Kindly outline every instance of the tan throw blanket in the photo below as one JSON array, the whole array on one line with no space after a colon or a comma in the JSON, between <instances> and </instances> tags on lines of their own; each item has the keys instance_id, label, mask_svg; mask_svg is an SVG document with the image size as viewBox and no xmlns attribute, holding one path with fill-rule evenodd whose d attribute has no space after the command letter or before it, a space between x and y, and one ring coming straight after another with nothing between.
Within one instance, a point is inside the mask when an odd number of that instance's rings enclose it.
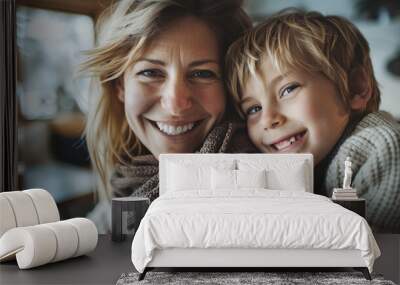
<instances>
[{"instance_id":1,"label":"tan throw blanket","mask_svg":"<svg viewBox=\"0 0 400 285\"><path fill-rule=\"evenodd\" d=\"M124 165L117 165L111 179L111 184L113 188L113 196L119 197L130 196L147 197L152 201L159 196L158 160L152 155L143 155L136 157ZM256 149L250 141L243 123L223 122L214 128L207 136L203 144L197 153L249 153L256 152Z\"/></svg>"}]
</instances>

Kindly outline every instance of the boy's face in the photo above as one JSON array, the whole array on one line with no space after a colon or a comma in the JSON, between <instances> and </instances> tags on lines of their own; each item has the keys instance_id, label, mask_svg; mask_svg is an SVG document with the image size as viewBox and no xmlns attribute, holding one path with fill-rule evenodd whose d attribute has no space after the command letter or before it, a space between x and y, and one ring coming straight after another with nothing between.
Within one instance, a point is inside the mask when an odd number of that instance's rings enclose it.
<instances>
[{"instance_id":1,"label":"boy's face","mask_svg":"<svg viewBox=\"0 0 400 285\"><path fill-rule=\"evenodd\" d=\"M349 119L349 114L344 106L334 85L321 74L311 74L303 71L289 70L281 73L273 65L270 60L263 58L256 75L251 75L243 89L243 94L240 105L243 112L246 116L249 135L254 144L262 151L268 153L312 153L314 157L314 165L318 164L331 150L340 137Z\"/></svg>"}]
</instances>

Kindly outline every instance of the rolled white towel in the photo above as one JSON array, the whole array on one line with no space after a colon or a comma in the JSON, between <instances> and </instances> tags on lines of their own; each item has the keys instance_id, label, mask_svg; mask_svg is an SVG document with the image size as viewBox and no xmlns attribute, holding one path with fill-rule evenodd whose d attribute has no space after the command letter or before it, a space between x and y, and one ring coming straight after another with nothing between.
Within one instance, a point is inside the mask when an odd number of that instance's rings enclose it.
<instances>
[{"instance_id":1,"label":"rolled white towel","mask_svg":"<svg viewBox=\"0 0 400 285\"><path fill-rule=\"evenodd\" d=\"M15 227L20 227L31 226L44 223L59 221L60 219L59 213L55 202L50 193L42 189L28 189L30 190L4 192L0 193L0 237L9 230Z\"/></svg>"},{"instance_id":2,"label":"rolled white towel","mask_svg":"<svg viewBox=\"0 0 400 285\"><path fill-rule=\"evenodd\" d=\"M73 257L79 256L91 251L95 249L98 241L98 233L97 229L95 225L91 220L84 218L75 218L67 220L63 221L70 224L74 227L78 234L78 246L76 251Z\"/></svg>"},{"instance_id":3,"label":"rolled white towel","mask_svg":"<svg viewBox=\"0 0 400 285\"><path fill-rule=\"evenodd\" d=\"M10 203L16 222L17 227L35 225L39 223L38 218L35 207L32 200L29 195L21 191L13 191L9 192L2 192L1 195L7 199Z\"/></svg>"},{"instance_id":4,"label":"rolled white towel","mask_svg":"<svg viewBox=\"0 0 400 285\"><path fill-rule=\"evenodd\" d=\"M57 249L57 242L52 231L49 228L39 225L33 226L12 228L4 234L0 239L0 261L5 261L12 260L16 257L19 268L24 269L35 267L48 263L53 259Z\"/></svg>"},{"instance_id":5,"label":"rolled white towel","mask_svg":"<svg viewBox=\"0 0 400 285\"><path fill-rule=\"evenodd\" d=\"M10 229L14 228L17 226L15 217L13 211L13 210L9 201L6 197L1 195L1 192L0 195L0 237L6 232Z\"/></svg>"},{"instance_id":6,"label":"rolled white towel","mask_svg":"<svg viewBox=\"0 0 400 285\"><path fill-rule=\"evenodd\" d=\"M55 222L60 220L60 217L58 209L54 199L49 192L43 189L29 189L21 192L28 194L32 200L36 210L37 216L38 214L39 224Z\"/></svg>"},{"instance_id":7,"label":"rolled white towel","mask_svg":"<svg viewBox=\"0 0 400 285\"><path fill-rule=\"evenodd\" d=\"M84 218L75 218L68 220L25 227L18 227L7 231L0 239L0 262L12 259L16 257L18 265L20 269L26 269L36 267L47 263L54 262L86 254L95 249L98 239L98 235L97 230L93 222Z\"/></svg>"},{"instance_id":8,"label":"rolled white towel","mask_svg":"<svg viewBox=\"0 0 400 285\"><path fill-rule=\"evenodd\" d=\"M71 228L71 224L64 221L60 221L62 222L57 222L45 224L42 226L50 229L55 238L57 245L56 251L54 256L51 262L56 262L62 260L67 259L75 255L78 248L78 244L79 240L78 233L75 229Z\"/></svg>"}]
</instances>

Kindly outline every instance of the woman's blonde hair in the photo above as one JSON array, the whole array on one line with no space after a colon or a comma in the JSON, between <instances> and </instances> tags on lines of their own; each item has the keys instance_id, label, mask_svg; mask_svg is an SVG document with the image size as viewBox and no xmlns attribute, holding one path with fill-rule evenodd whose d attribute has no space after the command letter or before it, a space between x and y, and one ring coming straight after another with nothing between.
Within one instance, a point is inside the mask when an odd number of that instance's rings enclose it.
<instances>
[{"instance_id":1,"label":"woman's blonde hair","mask_svg":"<svg viewBox=\"0 0 400 285\"><path fill-rule=\"evenodd\" d=\"M350 110L350 101L355 94L351 94L349 81L353 72L361 69L369 80L369 85L372 95L364 112L370 112L378 110L380 102L380 92L374 74L370 56L370 49L367 41L358 29L350 21L338 16L325 16L317 12L307 12L295 9L286 9L274 15L255 27L232 45L227 53L226 62L227 85L230 93L236 103L236 107L240 113L238 104L242 95L242 89L248 78L255 73L262 61L263 57L270 59L276 68L281 71L289 69L321 73L329 79L336 87L346 107Z\"/></svg>"},{"instance_id":2,"label":"woman's blonde hair","mask_svg":"<svg viewBox=\"0 0 400 285\"><path fill-rule=\"evenodd\" d=\"M193 16L203 21L216 33L219 43L222 60L230 44L235 40L246 30L251 27L251 21L242 8L242 0L121 0L105 10L99 20L97 28L98 34L98 43L96 48L87 52L88 58L81 66L81 71L89 73L93 78L93 86L94 90L89 101L89 109L85 133L89 151L93 165L100 175L102 186L110 192L111 188L109 182L113 167L118 163L125 164L128 158L146 151L130 128L125 117L123 102L118 101L117 89L121 83L124 72L131 66L151 40L159 34L171 22L181 17L188 16Z\"/></svg>"}]
</instances>

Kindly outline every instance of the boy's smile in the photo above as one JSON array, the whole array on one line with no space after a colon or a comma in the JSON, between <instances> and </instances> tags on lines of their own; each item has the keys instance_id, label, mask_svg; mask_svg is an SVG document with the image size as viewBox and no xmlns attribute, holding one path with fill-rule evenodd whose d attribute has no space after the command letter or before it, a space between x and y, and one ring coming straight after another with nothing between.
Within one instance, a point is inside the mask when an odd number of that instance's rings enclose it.
<instances>
[{"instance_id":1,"label":"boy's smile","mask_svg":"<svg viewBox=\"0 0 400 285\"><path fill-rule=\"evenodd\" d=\"M292 151L292 153L294 149L297 149L304 144L305 138L307 132L306 130L304 131L296 132L292 134L288 135L272 141L272 142L268 144L271 147L275 150L281 152Z\"/></svg>"},{"instance_id":2,"label":"boy's smile","mask_svg":"<svg viewBox=\"0 0 400 285\"><path fill-rule=\"evenodd\" d=\"M344 106L333 83L319 73L312 74L302 71L288 69L281 73L265 56L255 74L251 74L243 90L243 96L240 103L241 109L246 116L249 135L254 144L263 152L272 153L276 152L283 153L313 153L315 165L319 163L332 149L340 137L349 120L349 113Z\"/></svg>"}]
</instances>

